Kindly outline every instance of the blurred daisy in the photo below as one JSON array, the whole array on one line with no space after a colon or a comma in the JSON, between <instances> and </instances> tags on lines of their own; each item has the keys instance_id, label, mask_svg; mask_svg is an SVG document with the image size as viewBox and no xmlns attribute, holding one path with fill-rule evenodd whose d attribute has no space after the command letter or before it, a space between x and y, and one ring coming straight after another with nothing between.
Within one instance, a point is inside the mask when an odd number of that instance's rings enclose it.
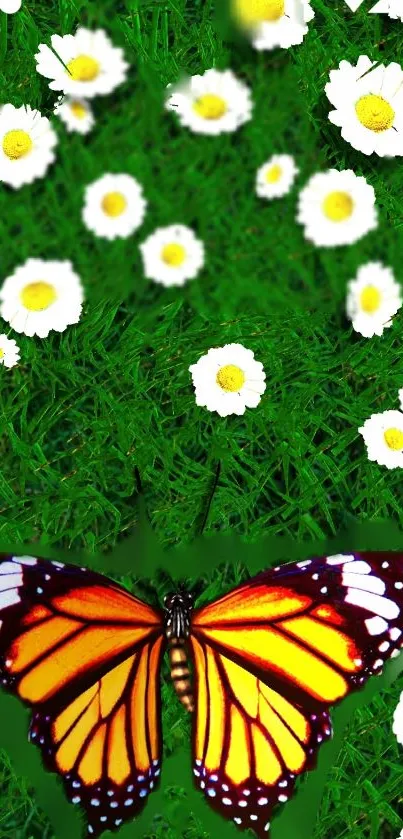
<instances>
[{"instance_id":1,"label":"blurred daisy","mask_svg":"<svg viewBox=\"0 0 403 839\"><path fill-rule=\"evenodd\" d=\"M21 0L0 0L0 11L5 13L10 14L17 12L21 7Z\"/></svg>"},{"instance_id":2,"label":"blurred daisy","mask_svg":"<svg viewBox=\"0 0 403 839\"><path fill-rule=\"evenodd\" d=\"M330 71L330 80L324 88L329 101L337 108L329 113L330 121L341 128L341 135L351 146L367 155L375 153L381 156L391 157L403 155L403 69L395 62L386 66L382 64L371 70L375 64L366 55L361 55L356 66L344 60L340 62L339 69Z\"/></svg>"},{"instance_id":3,"label":"blurred daisy","mask_svg":"<svg viewBox=\"0 0 403 839\"><path fill-rule=\"evenodd\" d=\"M147 203L143 195L143 189L135 178L127 174L106 174L86 187L84 198L84 204L82 216L85 226L99 237L111 240L118 238L126 238L140 227L144 219Z\"/></svg>"},{"instance_id":4,"label":"blurred daisy","mask_svg":"<svg viewBox=\"0 0 403 839\"><path fill-rule=\"evenodd\" d=\"M401 692L398 704L395 709L393 717L393 721L392 730L400 744L403 745L403 691ZM401 837L403 834L402 830Z\"/></svg>"},{"instance_id":5,"label":"blurred daisy","mask_svg":"<svg viewBox=\"0 0 403 839\"><path fill-rule=\"evenodd\" d=\"M15 270L14 274L6 278L0 291L0 316L9 323L13 330L31 337L35 335L45 339L51 330L62 332L67 326L78 322L82 313L83 291L80 279L74 271L70 261L49 261L31 258Z\"/></svg>"},{"instance_id":6,"label":"blurred daisy","mask_svg":"<svg viewBox=\"0 0 403 839\"><path fill-rule=\"evenodd\" d=\"M4 334L0 334L0 364L2 364L8 368L15 366L20 359L19 348L16 343L15 339L10 339Z\"/></svg>"},{"instance_id":7,"label":"blurred daisy","mask_svg":"<svg viewBox=\"0 0 403 839\"><path fill-rule=\"evenodd\" d=\"M48 119L29 106L23 106L16 108L11 104L5 104L0 110L0 180L16 189L35 180L44 176L48 168L55 158L54 149L58 142L58 138Z\"/></svg>"},{"instance_id":8,"label":"blurred daisy","mask_svg":"<svg viewBox=\"0 0 403 839\"><path fill-rule=\"evenodd\" d=\"M375 205L375 193L373 187L369 185L364 177L358 176L351 170L340 171L333 169L326 172L314 174L299 195L297 221L305 226L305 237L316 245L326 247L346 245L355 242L377 227L378 220Z\"/></svg>"},{"instance_id":9,"label":"blurred daisy","mask_svg":"<svg viewBox=\"0 0 403 839\"><path fill-rule=\"evenodd\" d=\"M93 31L85 28L79 27L74 35L69 34L62 37L56 34L51 36L51 44L57 55L45 44L39 44L39 51L35 56L37 64L37 72L51 80L48 87L53 90L60 90L74 97L90 98L99 95L109 94L126 79L126 75L129 65L125 62L122 49L114 47L104 30L100 29Z\"/></svg>"},{"instance_id":10,"label":"blurred daisy","mask_svg":"<svg viewBox=\"0 0 403 839\"><path fill-rule=\"evenodd\" d=\"M379 0L379 2L375 4L375 6L369 10L369 13L386 13L392 19L397 19L403 22L403 11L402 0Z\"/></svg>"},{"instance_id":11,"label":"blurred daisy","mask_svg":"<svg viewBox=\"0 0 403 839\"><path fill-rule=\"evenodd\" d=\"M54 114L59 117L66 126L69 132L77 132L84 135L90 132L95 123L92 111L88 103L82 99L77 99L69 97L64 97L56 105L54 109Z\"/></svg>"},{"instance_id":12,"label":"blurred daisy","mask_svg":"<svg viewBox=\"0 0 403 839\"><path fill-rule=\"evenodd\" d=\"M177 224L158 229L146 239L144 243L139 246L142 256L145 276L167 287L172 286L183 286L187 280L195 278L200 271L204 264L204 246L191 229L183 225Z\"/></svg>"},{"instance_id":13,"label":"blurred daisy","mask_svg":"<svg viewBox=\"0 0 403 839\"><path fill-rule=\"evenodd\" d=\"M226 132L233 132L246 122L251 119L252 105L250 90L245 84L239 81L231 70L220 71L215 69L209 69L202 75L196 75L175 85L169 84L167 88L169 94L165 107L176 112L180 123L196 133L215 135Z\"/></svg>"},{"instance_id":14,"label":"blurred daisy","mask_svg":"<svg viewBox=\"0 0 403 839\"><path fill-rule=\"evenodd\" d=\"M385 466L390 469L397 468L403 468L403 413L396 410L389 410L371 416L358 431L362 435L367 449L367 456L370 461L375 461L380 465Z\"/></svg>"},{"instance_id":15,"label":"blurred daisy","mask_svg":"<svg viewBox=\"0 0 403 839\"><path fill-rule=\"evenodd\" d=\"M266 376L262 364L254 359L254 353L240 344L233 343L217 348L212 348L193 365L189 366L194 386L197 405L216 412L223 417L233 414L241 415L245 413L246 407L257 407L266 388L265 380Z\"/></svg>"},{"instance_id":16,"label":"blurred daisy","mask_svg":"<svg viewBox=\"0 0 403 839\"><path fill-rule=\"evenodd\" d=\"M369 262L359 268L355 279L348 283L348 291L346 307L347 316L351 321L355 331L368 338L375 335L379 336L383 334L384 329L392 325L392 318L402 306L401 287L395 280L392 270L376 262Z\"/></svg>"},{"instance_id":17,"label":"blurred daisy","mask_svg":"<svg viewBox=\"0 0 403 839\"><path fill-rule=\"evenodd\" d=\"M310 0L232 0L234 15L241 27L250 31L253 45L257 50L271 50L277 47L285 48L302 43L304 37L307 33L308 29L307 23L314 18L314 12L310 5Z\"/></svg>"},{"instance_id":18,"label":"blurred daisy","mask_svg":"<svg viewBox=\"0 0 403 839\"><path fill-rule=\"evenodd\" d=\"M286 155L273 155L265 164L258 169L256 179L256 191L258 196L263 198L270 199L281 197L289 192L299 171L295 165L293 157Z\"/></svg>"}]
</instances>

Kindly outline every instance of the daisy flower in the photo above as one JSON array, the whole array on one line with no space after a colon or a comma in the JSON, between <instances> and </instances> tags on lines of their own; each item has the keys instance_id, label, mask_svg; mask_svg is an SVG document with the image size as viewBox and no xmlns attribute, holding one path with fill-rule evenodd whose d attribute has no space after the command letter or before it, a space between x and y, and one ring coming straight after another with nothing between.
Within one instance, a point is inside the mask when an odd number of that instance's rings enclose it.
<instances>
[{"instance_id":1,"label":"daisy flower","mask_svg":"<svg viewBox=\"0 0 403 839\"><path fill-rule=\"evenodd\" d=\"M285 48L302 43L304 37L307 33L308 29L307 23L314 18L314 12L310 5L310 0L233 0L233 10L235 18L242 27L250 31L253 45L258 50L271 50L277 47Z\"/></svg>"},{"instance_id":2,"label":"daisy flower","mask_svg":"<svg viewBox=\"0 0 403 839\"><path fill-rule=\"evenodd\" d=\"M77 132L84 135L90 132L95 123L92 111L89 105L85 100L68 97L62 97L55 106L54 110L54 114L59 117L66 126L69 132Z\"/></svg>"},{"instance_id":3,"label":"daisy flower","mask_svg":"<svg viewBox=\"0 0 403 839\"><path fill-rule=\"evenodd\" d=\"M86 187L82 216L85 226L97 236L111 240L118 238L126 238L140 227L144 219L147 203L143 195L143 189L139 182L133 177L127 174L106 174Z\"/></svg>"},{"instance_id":4,"label":"daisy flower","mask_svg":"<svg viewBox=\"0 0 403 839\"><path fill-rule=\"evenodd\" d=\"M21 0L0 0L0 11L8 14L12 14L18 11L21 7Z\"/></svg>"},{"instance_id":5,"label":"daisy flower","mask_svg":"<svg viewBox=\"0 0 403 839\"><path fill-rule=\"evenodd\" d=\"M16 189L35 180L44 176L48 168L55 158L54 149L58 142L58 138L48 119L29 106L23 106L16 108L11 104L5 104L0 110L0 180Z\"/></svg>"},{"instance_id":6,"label":"daisy flower","mask_svg":"<svg viewBox=\"0 0 403 839\"><path fill-rule=\"evenodd\" d=\"M49 261L31 258L15 270L13 274L6 278L0 291L0 316L9 323L13 330L31 337L35 335L45 339L51 330L62 332L67 326L78 322L82 311L83 291L80 279L74 271L70 261Z\"/></svg>"},{"instance_id":7,"label":"daisy flower","mask_svg":"<svg viewBox=\"0 0 403 839\"><path fill-rule=\"evenodd\" d=\"M375 204L375 193L373 187L369 185L364 177L358 176L351 170L340 171L332 169L326 172L314 174L299 195L297 220L305 227L305 237L316 245L326 247L346 245L357 241L370 231L376 228L378 222Z\"/></svg>"},{"instance_id":8,"label":"daisy flower","mask_svg":"<svg viewBox=\"0 0 403 839\"><path fill-rule=\"evenodd\" d=\"M169 84L167 88L169 92L165 107L176 112L180 123L194 132L209 135L216 135L226 132L233 132L246 122L251 119L252 105L250 90L245 84L239 81L231 70L220 71L215 69L209 69L202 75L196 75L175 85Z\"/></svg>"},{"instance_id":9,"label":"daisy flower","mask_svg":"<svg viewBox=\"0 0 403 839\"><path fill-rule=\"evenodd\" d=\"M330 80L325 87L325 93L335 109L329 113L330 121L341 128L341 136L355 149L367 155L375 153L381 156L391 157L403 155L403 69L395 62L386 66L382 64L372 70L375 64L366 55L361 55L356 66L344 60L340 62L339 69L330 71Z\"/></svg>"},{"instance_id":10,"label":"daisy flower","mask_svg":"<svg viewBox=\"0 0 403 839\"><path fill-rule=\"evenodd\" d=\"M372 9L369 10L369 13L387 13L391 19L397 19L403 22L403 11L402 0L379 0Z\"/></svg>"},{"instance_id":11,"label":"daisy flower","mask_svg":"<svg viewBox=\"0 0 403 839\"><path fill-rule=\"evenodd\" d=\"M400 744L403 745L403 690L400 695L399 702L395 709L393 717L393 721L392 730Z\"/></svg>"},{"instance_id":12,"label":"daisy flower","mask_svg":"<svg viewBox=\"0 0 403 839\"><path fill-rule=\"evenodd\" d=\"M288 193L291 189L299 170L295 165L293 157L286 155L273 155L267 162L258 169L256 177L256 192L259 197L269 199L281 197Z\"/></svg>"},{"instance_id":13,"label":"daisy flower","mask_svg":"<svg viewBox=\"0 0 403 839\"><path fill-rule=\"evenodd\" d=\"M265 380L266 376L262 364L254 359L254 353L240 344L233 343L217 348L212 348L193 365L189 367L194 386L197 405L216 412L223 417L233 414L240 415L244 414L246 407L257 407L266 388Z\"/></svg>"},{"instance_id":14,"label":"daisy flower","mask_svg":"<svg viewBox=\"0 0 403 839\"><path fill-rule=\"evenodd\" d=\"M0 364L2 364L8 368L15 366L20 359L19 348L16 343L15 339L10 339L4 334L0 334Z\"/></svg>"},{"instance_id":15,"label":"daisy flower","mask_svg":"<svg viewBox=\"0 0 403 839\"><path fill-rule=\"evenodd\" d=\"M78 98L89 98L99 95L109 94L126 79L126 75L129 65L125 62L122 49L114 47L104 30L100 29L93 31L80 26L74 35L66 35L62 37L56 34L52 35L51 40L52 46L59 58L52 51L46 44L39 44L39 51L35 56L37 64L37 72L51 80L48 87L53 90L61 90L65 93Z\"/></svg>"},{"instance_id":16,"label":"daisy flower","mask_svg":"<svg viewBox=\"0 0 403 839\"><path fill-rule=\"evenodd\" d=\"M358 431L363 437L367 450L367 456L370 461L375 461L380 465L385 466L389 469L399 468L403 468L403 413L397 410L389 410L371 416Z\"/></svg>"},{"instance_id":17,"label":"daisy flower","mask_svg":"<svg viewBox=\"0 0 403 839\"><path fill-rule=\"evenodd\" d=\"M140 246L143 262L145 276L167 287L172 286L183 286L187 280L195 278L204 264L204 246L191 229L183 225L177 224L158 229L147 238Z\"/></svg>"},{"instance_id":18,"label":"daisy flower","mask_svg":"<svg viewBox=\"0 0 403 839\"><path fill-rule=\"evenodd\" d=\"M369 262L359 268L355 279L348 283L348 292L346 306L347 317L351 320L355 331L368 338L375 335L379 336L383 334L384 329L392 325L392 318L402 306L401 287L395 280L392 270L377 262Z\"/></svg>"}]
</instances>

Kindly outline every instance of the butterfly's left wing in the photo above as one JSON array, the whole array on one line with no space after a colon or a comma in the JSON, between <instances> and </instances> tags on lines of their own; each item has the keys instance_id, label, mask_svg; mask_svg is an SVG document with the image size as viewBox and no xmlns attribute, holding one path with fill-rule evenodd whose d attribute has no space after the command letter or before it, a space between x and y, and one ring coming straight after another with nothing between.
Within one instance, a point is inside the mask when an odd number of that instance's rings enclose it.
<instances>
[{"instance_id":1,"label":"butterfly's left wing","mask_svg":"<svg viewBox=\"0 0 403 839\"><path fill-rule=\"evenodd\" d=\"M288 564L256 576L213 603L195 610L192 617L190 642L194 669L196 706L193 737L194 771L196 781L211 805L241 828L251 828L261 837L267 836L272 810L291 796L297 775L315 766L319 745L332 734L328 709L352 691L361 687L372 673L379 673L386 660L402 646L403 614L403 554L376 554L336 555Z\"/></svg>"},{"instance_id":2,"label":"butterfly's left wing","mask_svg":"<svg viewBox=\"0 0 403 839\"><path fill-rule=\"evenodd\" d=\"M107 829L117 830L123 822L136 816L143 808L149 793L158 782L161 761L160 664L164 643L162 612L147 605L113 581L92 571L32 557L3 557L0 566L0 685L20 698L33 710L29 738L40 747L46 767L62 777L69 800L84 809L88 823L88 833L95 838Z\"/></svg>"}]
</instances>

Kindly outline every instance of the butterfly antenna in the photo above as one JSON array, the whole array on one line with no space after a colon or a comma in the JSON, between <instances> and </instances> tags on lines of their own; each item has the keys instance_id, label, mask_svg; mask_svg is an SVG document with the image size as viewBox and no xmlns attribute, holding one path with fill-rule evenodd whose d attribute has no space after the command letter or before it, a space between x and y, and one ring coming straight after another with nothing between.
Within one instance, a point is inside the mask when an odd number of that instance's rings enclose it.
<instances>
[{"instance_id":1,"label":"butterfly antenna","mask_svg":"<svg viewBox=\"0 0 403 839\"><path fill-rule=\"evenodd\" d=\"M211 489L209 494L208 501L201 524L198 530L198 536L201 536L203 533L207 522L213 497L219 481L221 470L221 463L222 462L218 461Z\"/></svg>"}]
</instances>

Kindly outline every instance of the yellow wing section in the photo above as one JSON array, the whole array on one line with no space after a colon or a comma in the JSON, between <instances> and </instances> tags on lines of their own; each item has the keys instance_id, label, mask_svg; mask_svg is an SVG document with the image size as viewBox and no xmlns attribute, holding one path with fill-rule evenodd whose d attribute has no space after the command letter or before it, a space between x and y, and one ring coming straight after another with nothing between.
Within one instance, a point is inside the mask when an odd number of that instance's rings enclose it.
<instances>
[{"instance_id":1,"label":"yellow wing section","mask_svg":"<svg viewBox=\"0 0 403 839\"><path fill-rule=\"evenodd\" d=\"M313 766L315 761L314 753L319 743L331 735L331 725L327 710L317 714L307 713L238 664L195 637L191 635L191 646L194 669L196 707L193 732L193 770L197 784L211 806L240 827L252 827L259 836L266 836L269 829L271 812L276 805L287 800L292 793L296 775Z\"/></svg>"}]
</instances>

